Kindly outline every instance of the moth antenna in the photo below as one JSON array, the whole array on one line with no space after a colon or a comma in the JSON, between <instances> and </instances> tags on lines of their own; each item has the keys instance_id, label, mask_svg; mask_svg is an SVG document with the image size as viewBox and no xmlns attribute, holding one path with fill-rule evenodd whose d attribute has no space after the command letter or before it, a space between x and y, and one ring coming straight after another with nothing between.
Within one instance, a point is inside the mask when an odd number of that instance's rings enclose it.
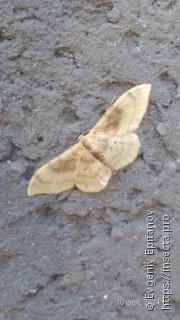
<instances>
[{"instance_id":1,"label":"moth antenna","mask_svg":"<svg viewBox=\"0 0 180 320\"><path fill-rule=\"evenodd\" d=\"M118 99L116 98L118 97L114 96L111 102L110 107L114 104L113 103Z\"/></svg>"},{"instance_id":2,"label":"moth antenna","mask_svg":"<svg viewBox=\"0 0 180 320\"><path fill-rule=\"evenodd\" d=\"M88 133L89 133L90 129L89 129L85 131L78 137L78 138L76 142L77 144L79 142L82 137Z\"/></svg>"}]
</instances>

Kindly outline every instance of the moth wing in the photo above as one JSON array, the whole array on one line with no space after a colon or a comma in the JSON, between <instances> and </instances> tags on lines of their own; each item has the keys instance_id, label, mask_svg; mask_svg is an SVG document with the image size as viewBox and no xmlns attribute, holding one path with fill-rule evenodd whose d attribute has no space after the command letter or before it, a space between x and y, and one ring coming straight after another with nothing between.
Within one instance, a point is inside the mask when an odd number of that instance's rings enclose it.
<instances>
[{"instance_id":1,"label":"moth wing","mask_svg":"<svg viewBox=\"0 0 180 320\"><path fill-rule=\"evenodd\" d=\"M112 175L112 170L99 161L95 158L85 149L84 149L78 164L75 180L75 183L78 189L84 192L98 192L104 189L106 186L109 180Z\"/></svg>"},{"instance_id":2,"label":"moth wing","mask_svg":"<svg viewBox=\"0 0 180 320\"><path fill-rule=\"evenodd\" d=\"M28 188L27 194L30 196L38 194L53 194L65 191L73 187L75 184L74 178L76 173L77 163L81 153L81 149L79 148L79 144L76 144L61 154L57 157L50 161L35 172L31 179L29 183Z\"/></svg>"},{"instance_id":3,"label":"moth wing","mask_svg":"<svg viewBox=\"0 0 180 320\"><path fill-rule=\"evenodd\" d=\"M137 156L139 148L140 148L140 144L138 136L134 133L125 133L127 134L117 135L112 137L106 138L97 138L97 139L94 143L95 148L99 151L100 155L102 155L105 160L105 162L110 165L109 166L115 170L119 170L123 168L134 161Z\"/></svg>"},{"instance_id":4,"label":"moth wing","mask_svg":"<svg viewBox=\"0 0 180 320\"><path fill-rule=\"evenodd\" d=\"M131 132L135 131L138 127L146 111L148 104L149 99L149 95L151 88L151 84L143 84L133 88L126 92L117 99L108 109L95 126L90 130L89 135L110 136Z\"/></svg>"}]
</instances>

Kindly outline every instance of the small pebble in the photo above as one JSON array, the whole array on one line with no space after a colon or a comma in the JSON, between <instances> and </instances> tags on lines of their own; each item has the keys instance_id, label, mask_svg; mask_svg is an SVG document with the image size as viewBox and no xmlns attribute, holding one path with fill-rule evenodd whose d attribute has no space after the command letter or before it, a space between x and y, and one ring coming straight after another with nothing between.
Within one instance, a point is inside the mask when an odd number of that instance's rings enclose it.
<instances>
[{"instance_id":1,"label":"small pebble","mask_svg":"<svg viewBox=\"0 0 180 320\"><path fill-rule=\"evenodd\" d=\"M178 166L176 162L168 162L170 163L166 163L164 166L165 171L170 175L172 176L175 175L178 170Z\"/></svg>"},{"instance_id":2,"label":"small pebble","mask_svg":"<svg viewBox=\"0 0 180 320\"><path fill-rule=\"evenodd\" d=\"M156 128L156 129L161 136L163 136L167 134L167 126L163 123L159 123Z\"/></svg>"},{"instance_id":3,"label":"small pebble","mask_svg":"<svg viewBox=\"0 0 180 320\"><path fill-rule=\"evenodd\" d=\"M111 231L111 235L112 239L117 240L122 239L124 235L124 233L122 231L121 226L114 226Z\"/></svg>"},{"instance_id":4,"label":"small pebble","mask_svg":"<svg viewBox=\"0 0 180 320\"><path fill-rule=\"evenodd\" d=\"M10 142L11 141L6 140L2 140L0 143L0 161L2 161L6 159L10 156L12 146Z\"/></svg>"},{"instance_id":5,"label":"small pebble","mask_svg":"<svg viewBox=\"0 0 180 320\"><path fill-rule=\"evenodd\" d=\"M23 174L26 170L27 164L24 160L20 159L16 161L11 164L11 170L19 174Z\"/></svg>"},{"instance_id":6,"label":"small pebble","mask_svg":"<svg viewBox=\"0 0 180 320\"><path fill-rule=\"evenodd\" d=\"M110 12L109 11L107 16L109 21L110 22L114 24L118 23L120 17L120 13L119 10L118 10L115 8L113 8Z\"/></svg>"},{"instance_id":7,"label":"small pebble","mask_svg":"<svg viewBox=\"0 0 180 320\"><path fill-rule=\"evenodd\" d=\"M179 99L180 99L180 85L177 89L177 94L176 98Z\"/></svg>"},{"instance_id":8,"label":"small pebble","mask_svg":"<svg viewBox=\"0 0 180 320\"><path fill-rule=\"evenodd\" d=\"M25 295L30 296L35 296L37 294L38 290L36 289L30 289L28 293Z\"/></svg>"},{"instance_id":9,"label":"small pebble","mask_svg":"<svg viewBox=\"0 0 180 320\"><path fill-rule=\"evenodd\" d=\"M141 48L139 47L137 47L131 50L131 54L134 56L139 56L141 52Z\"/></svg>"}]
</instances>

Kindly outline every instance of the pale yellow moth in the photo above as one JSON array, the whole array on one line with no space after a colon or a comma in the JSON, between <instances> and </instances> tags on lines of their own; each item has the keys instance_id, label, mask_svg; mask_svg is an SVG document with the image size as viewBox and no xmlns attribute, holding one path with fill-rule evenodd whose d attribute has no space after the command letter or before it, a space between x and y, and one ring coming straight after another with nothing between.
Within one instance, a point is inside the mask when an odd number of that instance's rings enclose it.
<instances>
[{"instance_id":1,"label":"pale yellow moth","mask_svg":"<svg viewBox=\"0 0 180 320\"><path fill-rule=\"evenodd\" d=\"M38 194L53 194L65 191L75 186L80 190L84 192L98 192L102 190L106 187L111 176L118 171L134 161L137 156L140 145L139 138L134 132L138 127L146 111L149 99L151 84L142 84L131 89L122 95L112 104L94 127L90 130L88 134L80 136L77 143L36 171L30 180L27 193L30 196Z\"/></svg>"}]
</instances>

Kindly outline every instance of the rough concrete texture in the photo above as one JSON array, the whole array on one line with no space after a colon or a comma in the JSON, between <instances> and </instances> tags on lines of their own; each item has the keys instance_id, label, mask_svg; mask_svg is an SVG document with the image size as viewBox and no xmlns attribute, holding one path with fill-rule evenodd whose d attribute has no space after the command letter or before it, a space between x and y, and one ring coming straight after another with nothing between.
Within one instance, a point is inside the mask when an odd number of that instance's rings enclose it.
<instances>
[{"instance_id":1,"label":"rough concrete texture","mask_svg":"<svg viewBox=\"0 0 180 320\"><path fill-rule=\"evenodd\" d=\"M1 128L1 188L0 301L0 320L45 319L91 320L144 319L179 319L180 305L180 249L179 187L180 145L179 141L180 91L179 83L180 67L179 47L180 43L180 3L176 0L129 0L93 0L89 1L41 0L0 0L0 76L1 97L0 106ZM73 190L52 196L27 197L26 193L28 182L34 170L76 142L79 135L93 126L114 98L134 86L149 81L153 86L148 111L138 130L141 143L141 151L135 162L112 178L104 191L96 194L86 194ZM161 274L163 263L163 215L169 216L171 229L170 248L170 288L172 293L169 311L162 310L163 281ZM155 286L153 287L155 299L154 310L148 311L145 305L144 297L147 292L147 258L151 258L155 264L154 268ZM153 255L149 257L145 255L146 244L145 237L147 230L147 209L154 212L154 241L156 248Z\"/></svg>"}]
</instances>

